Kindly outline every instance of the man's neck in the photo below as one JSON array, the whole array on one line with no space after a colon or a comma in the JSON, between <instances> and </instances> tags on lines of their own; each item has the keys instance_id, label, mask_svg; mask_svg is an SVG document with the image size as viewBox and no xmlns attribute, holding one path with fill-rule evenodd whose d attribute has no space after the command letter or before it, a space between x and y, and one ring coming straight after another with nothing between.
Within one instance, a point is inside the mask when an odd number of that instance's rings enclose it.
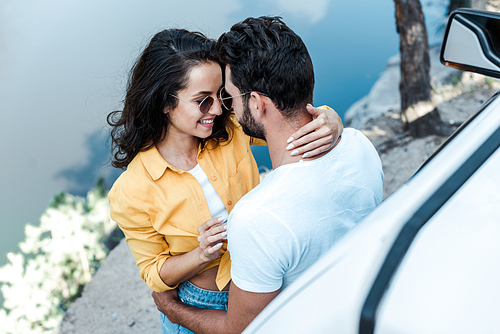
<instances>
[{"instance_id":1,"label":"man's neck","mask_svg":"<svg viewBox=\"0 0 500 334\"><path fill-rule=\"evenodd\" d=\"M312 120L312 115L305 113L292 121L284 119L269 126L272 130L266 130L266 140L268 145L270 157L272 162L273 170L283 165L298 162L303 159L301 155L292 156L286 148L288 144L287 141L293 133Z\"/></svg>"}]
</instances>

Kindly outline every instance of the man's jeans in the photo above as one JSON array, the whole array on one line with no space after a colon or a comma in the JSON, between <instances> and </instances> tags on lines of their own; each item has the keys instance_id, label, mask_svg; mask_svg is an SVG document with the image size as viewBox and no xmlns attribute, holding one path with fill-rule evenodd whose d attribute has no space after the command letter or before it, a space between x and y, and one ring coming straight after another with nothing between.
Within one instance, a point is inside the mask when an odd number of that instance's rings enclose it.
<instances>
[{"instance_id":1,"label":"man's jeans","mask_svg":"<svg viewBox=\"0 0 500 334\"><path fill-rule=\"evenodd\" d=\"M211 291L199 288L187 280L179 285L178 290L178 294L181 301L189 305L195 306L199 308L210 309L216 309L227 310L228 291ZM172 323L164 314L160 312L160 317L162 334L194 334L193 332L179 325Z\"/></svg>"}]
</instances>

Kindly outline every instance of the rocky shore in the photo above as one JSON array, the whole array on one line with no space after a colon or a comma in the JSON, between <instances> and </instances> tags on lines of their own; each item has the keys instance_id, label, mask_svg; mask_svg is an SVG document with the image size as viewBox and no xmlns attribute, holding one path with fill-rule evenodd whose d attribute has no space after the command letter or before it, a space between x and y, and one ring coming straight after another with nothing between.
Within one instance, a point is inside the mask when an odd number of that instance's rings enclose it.
<instances>
[{"instance_id":1,"label":"rocky shore","mask_svg":"<svg viewBox=\"0 0 500 334\"><path fill-rule=\"evenodd\" d=\"M111 252L90 283L86 285L82 296L73 303L67 312L58 330L59 333L160 333L158 312L151 297L149 289L139 276L139 271L125 241L123 241ZM353 105L345 115L346 126L362 129L377 149L381 158L385 175L384 186L384 199L406 182L426 159L443 143L446 138L437 136L430 136L419 139L413 139L404 131L399 114L399 56L394 56L389 61L387 67L368 95ZM439 49L435 48L431 50L431 71L434 99L443 120L453 126L458 126L472 114L500 88L500 83L496 80L454 70L440 64L438 58Z\"/></svg>"}]
</instances>

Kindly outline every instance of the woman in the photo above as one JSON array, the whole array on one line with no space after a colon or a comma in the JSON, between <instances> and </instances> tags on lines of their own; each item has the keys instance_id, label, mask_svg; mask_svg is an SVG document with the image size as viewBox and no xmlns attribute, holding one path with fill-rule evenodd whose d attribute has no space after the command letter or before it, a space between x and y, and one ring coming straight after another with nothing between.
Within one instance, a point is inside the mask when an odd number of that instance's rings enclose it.
<instances>
[{"instance_id":1,"label":"woman","mask_svg":"<svg viewBox=\"0 0 500 334\"><path fill-rule=\"evenodd\" d=\"M223 73L214 50L215 42L200 34L177 29L163 31L155 35L133 68L129 82L123 111L112 112L108 117L108 123L112 126L113 166L127 169L114 184L109 194L112 219L118 222L125 235L143 278L150 288L156 291L179 288L179 296L184 302L200 307L226 309L227 295L229 276L229 255L226 251L226 228L223 222L239 199L259 183L258 169L250 149L250 144L266 144L262 141L246 136L235 118L221 103L231 107L231 97L223 96ZM295 154L307 153L311 156L330 146L334 136L329 133L323 137L326 127L314 121L293 135L298 139L289 143ZM162 332L167 333L179 330L162 314ZM338 120L332 127L341 131L342 125ZM321 138L303 148L308 141L317 137ZM321 128L307 136L301 136L317 128ZM329 116L339 119L333 110Z\"/></svg>"}]
</instances>

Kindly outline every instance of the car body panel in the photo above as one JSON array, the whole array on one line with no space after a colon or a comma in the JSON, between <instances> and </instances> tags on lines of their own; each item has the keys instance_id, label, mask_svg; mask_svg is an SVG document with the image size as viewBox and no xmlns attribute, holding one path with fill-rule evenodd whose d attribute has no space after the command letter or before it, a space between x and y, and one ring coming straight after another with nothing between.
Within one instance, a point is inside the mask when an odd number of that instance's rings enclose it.
<instances>
[{"instance_id":1,"label":"car body panel","mask_svg":"<svg viewBox=\"0 0 500 334\"><path fill-rule=\"evenodd\" d=\"M374 333L491 333L498 332L500 324L490 320L497 318L500 308L500 266L491 264L500 263L500 149L494 154L428 222L418 234L403 260L383 301L380 306Z\"/></svg>"}]
</instances>

